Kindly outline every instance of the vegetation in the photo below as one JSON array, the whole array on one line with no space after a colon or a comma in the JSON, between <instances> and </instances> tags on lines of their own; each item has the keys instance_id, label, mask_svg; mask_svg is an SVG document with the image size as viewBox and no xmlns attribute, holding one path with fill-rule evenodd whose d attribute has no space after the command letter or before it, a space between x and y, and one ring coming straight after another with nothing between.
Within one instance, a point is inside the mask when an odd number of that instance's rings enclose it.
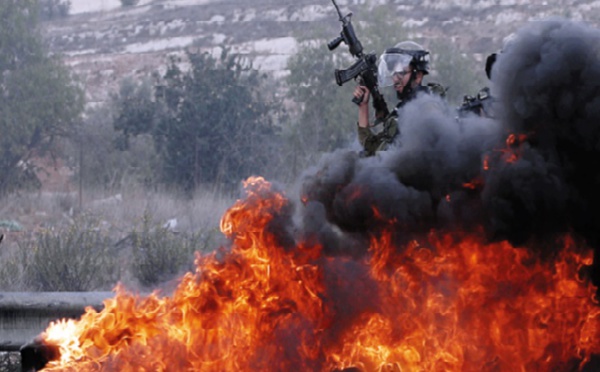
<instances>
[{"instance_id":1,"label":"vegetation","mask_svg":"<svg viewBox=\"0 0 600 372\"><path fill-rule=\"evenodd\" d=\"M150 214L146 212L143 217L141 228L132 232L129 237L133 247L133 259L131 263L131 272L143 286L151 287L172 278L183 271L193 271L194 252L198 250L203 251L207 249L207 243L211 241L211 232L184 234L171 232L168 227L162 226L154 223Z\"/></svg>"},{"instance_id":2,"label":"vegetation","mask_svg":"<svg viewBox=\"0 0 600 372\"><path fill-rule=\"evenodd\" d=\"M100 232L93 222L84 221L61 229L55 229L45 230L35 235L20 251L23 264L23 278L30 287L36 290L47 291L88 291L98 289L115 283L118 276L116 258L112 251L112 246L108 237Z\"/></svg>"},{"instance_id":3,"label":"vegetation","mask_svg":"<svg viewBox=\"0 0 600 372\"><path fill-rule=\"evenodd\" d=\"M142 287L151 290L156 286L179 277L183 272L194 270L194 252L207 252L218 247L218 218L233 201L211 193L196 194L192 199L186 198L178 201L170 194L129 194L122 202L105 206L98 203L87 203L86 213L72 219L65 217L63 200L57 196L29 195L2 200L2 205L9 209L34 207L37 213L49 216L47 222L40 222L41 226L49 226L32 232L2 230L5 235L0 252L0 291L67 291L112 290L118 281L129 287ZM176 227L166 225L167 216L177 216ZM5 214L5 208L0 208L0 214Z\"/></svg>"},{"instance_id":4,"label":"vegetation","mask_svg":"<svg viewBox=\"0 0 600 372\"><path fill-rule=\"evenodd\" d=\"M152 114L146 122L145 115L134 111L140 107L153 110L151 99L152 89L148 82L137 84L129 80L123 80L119 94L114 95L112 101L105 105L88 109L86 113L86 119L77 125L66 150L70 166L75 170L75 180L86 188L99 187L112 193L116 193L125 188L135 185L143 185L150 187L157 185L160 180L160 159L154 145L151 134L143 133L133 136L129 133L125 136L114 128L124 121L135 119L126 117L127 115L138 116L139 123L152 123Z\"/></svg>"},{"instance_id":5,"label":"vegetation","mask_svg":"<svg viewBox=\"0 0 600 372\"><path fill-rule=\"evenodd\" d=\"M187 52L181 60L174 57L166 62L164 72L140 81L125 79L106 105L90 107L82 117L83 93L58 57L48 55L37 30L37 13L32 10L44 3L55 8L66 1L10 0L0 3L0 16L12 26L0 29L0 130L3 155L0 159L1 220L20 222L24 230L9 232L0 223L0 230L8 234L0 254L0 289L9 290L109 290L119 281L148 288L168 281L193 268L193 252L217 248L218 220L242 180L254 173L289 182L324 153L355 145L356 106L351 102L353 81L340 87L335 84L334 70L349 67L353 61L344 44L332 52L323 46L340 32L340 23L328 30L317 30L301 37L299 52L289 60L290 76L279 81L269 79L252 68L248 62L226 50L219 56ZM483 70L450 46L415 39L432 52L432 80L449 87L449 102L458 103L464 94L475 94L487 81L473 77L472 71ZM354 25L366 52L380 52L411 36L388 5L376 6L354 18ZM54 207L47 208L43 193L29 194L26 187L39 185L30 159L47 154L65 157L72 170L77 191L55 196ZM176 230L165 227L165 221L176 216L180 224ZM397 101L391 89L384 91L389 106ZM168 198L154 200L161 192L167 192ZM219 208L206 208L215 201L221 201ZM49 218L40 222L42 213ZM68 142L56 140L68 137Z\"/></svg>"},{"instance_id":6,"label":"vegetation","mask_svg":"<svg viewBox=\"0 0 600 372\"><path fill-rule=\"evenodd\" d=\"M218 60L205 53L199 54L188 52L186 61L191 65L187 72L179 68L182 61L172 58L154 96L150 97L144 85L137 87L122 86L115 125L115 129L123 134L121 149L128 149L130 138L147 133L153 138L162 164L161 173L163 183L174 185L190 192L200 185L212 184L223 190L234 190L241 180L265 168L272 152L269 148L276 133L270 116L276 107L265 98L261 91L261 81L264 77L225 50Z\"/></svg>"},{"instance_id":7,"label":"vegetation","mask_svg":"<svg viewBox=\"0 0 600 372\"><path fill-rule=\"evenodd\" d=\"M122 5L124 7L137 5L139 2L139 0L120 0Z\"/></svg>"},{"instance_id":8,"label":"vegetation","mask_svg":"<svg viewBox=\"0 0 600 372\"><path fill-rule=\"evenodd\" d=\"M0 87L2 98L0 102L0 146L2 153L0 160L0 195L21 188L40 186L30 161L33 156L42 155L52 150L57 138L67 136L79 118L83 105L83 93L76 85L70 73L57 57L50 56L43 45L37 26L38 22L36 9L37 3L32 0L7 0L0 3L0 17L3 21L3 26L0 30Z\"/></svg>"},{"instance_id":9,"label":"vegetation","mask_svg":"<svg viewBox=\"0 0 600 372\"><path fill-rule=\"evenodd\" d=\"M342 58L343 64L339 65L339 58L321 45L305 44L296 55L291 58L288 64L290 74L287 80L288 88L288 98L299 104L300 110L287 129L288 156L292 159L288 162L296 168L303 168L309 163L313 162L324 153L348 145L355 137L356 106L351 102L353 87L351 82L342 87L336 86L334 72L335 68L344 68L350 65L348 58Z\"/></svg>"},{"instance_id":10,"label":"vegetation","mask_svg":"<svg viewBox=\"0 0 600 372\"><path fill-rule=\"evenodd\" d=\"M307 165L312 164L324 153L350 146L355 140L356 107L351 101L354 85L351 81L340 87L335 84L334 70L349 67L353 62L345 44L330 52L323 46L340 32L339 24L334 34L329 30L314 30L309 35L297 36L302 40L299 52L288 61L290 76L279 82L270 81L249 66L247 62L225 51L218 59L209 55L188 52L183 59L171 58L167 63L166 72L141 81L124 80L109 104L90 113L89 119L78 128L78 143L74 148L72 165L86 184L100 184L113 191L134 181L151 187L160 184L191 192L199 186L230 192L238 187L240 181L253 174L269 175L282 180L293 180ZM427 44L427 40L416 40L432 52L432 75L428 78L449 87L449 103L458 104L464 94L476 92L482 85L470 76L473 67L460 53L445 45ZM354 25L366 51L380 53L387 48L410 37L390 5L379 5L366 12ZM390 107L397 101L393 89L382 89ZM286 91L287 111L273 93ZM110 121L116 131L110 131Z\"/></svg>"},{"instance_id":11,"label":"vegetation","mask_svg":"<svg viewBox=\"0 0 600 372\"><path fill-rule=\"evenodd\" d=\"M71 3L69 0L38 0L39 11L41 20L50 20L58 18L62 18L68 16L70 11Z\"/></svg>"}]
</instances>

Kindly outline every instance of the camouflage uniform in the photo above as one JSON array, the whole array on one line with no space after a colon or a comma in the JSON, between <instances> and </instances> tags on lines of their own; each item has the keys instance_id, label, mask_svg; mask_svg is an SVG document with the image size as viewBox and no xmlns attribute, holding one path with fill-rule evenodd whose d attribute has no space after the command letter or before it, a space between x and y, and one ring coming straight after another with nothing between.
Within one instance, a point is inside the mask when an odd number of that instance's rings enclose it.
<instances>
[{"instance_id":1,"label":"camouflage uniform","mask_svg":"<svg viewBox=\"0 0 600 372\"><path fill-rule=\"evenodd\" d=\"M374 155L379 151L387 150L390 144L392 143L399 132L398 121L398 110L408 102L416 97L419 93L434 94L444 97L446 89L438 83L430 83L426 86L421 86L416 87L410 99L406 100L400 101L387 117L381 119L377 119L372 126L366 127L361 127L357 125L358 129L358 139L363 148L361 155L365 157Z\"/></svg>"}]
</instances>

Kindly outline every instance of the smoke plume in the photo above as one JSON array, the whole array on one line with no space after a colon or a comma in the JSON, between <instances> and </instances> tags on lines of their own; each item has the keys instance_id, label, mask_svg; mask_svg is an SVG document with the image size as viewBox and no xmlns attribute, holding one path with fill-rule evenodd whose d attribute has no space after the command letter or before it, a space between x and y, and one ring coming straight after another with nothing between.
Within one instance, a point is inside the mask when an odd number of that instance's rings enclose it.
<instances>
[{"instance_id":1,"label":"smoke plume","mask_svg":"<svg viewBox=\"0 0 600 372\"><path fill-rule=\"evenodd\" d=\"M400 133L393 148L372 158L360 158L354 153L341 151L325 156L316 167L307 171L302 179L302 193L307 206L303 209L306 231L331 244L330 253L355 255L366 249L368 238L384 225L394 224L395 239L407 240L432 229L467 232L481 229L490 241L507 240L515 246L525 245L538 247L542 256L552 255L553 244L544 244L567 232L574 232L594 247L599 246L600 165L597 161L600 149L600 32L584 24L560 19L527 23L498 55L493 75L492 92L496 99L496 119L472 117L458 121L452 109L430 109L441 104L431 97L422 97L408 104L399 118Z\"/></svg>"}]
</instances>

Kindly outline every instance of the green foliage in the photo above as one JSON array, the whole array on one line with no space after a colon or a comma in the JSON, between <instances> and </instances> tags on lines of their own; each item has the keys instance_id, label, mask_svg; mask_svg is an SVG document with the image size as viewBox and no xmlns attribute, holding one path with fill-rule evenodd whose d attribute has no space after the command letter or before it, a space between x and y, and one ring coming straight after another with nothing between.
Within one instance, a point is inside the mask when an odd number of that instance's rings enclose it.
<instances>
[{"instance_id":1,"label":"green foliage","mask_svg":"<svg viewBox=\"0 0 600 372\"><path fill-rule=\"evenodd\" d=\"M352 139L355 134L357 107L351 102L353 87L352 81L339 88L335 81L334 70L338 68L344 68L350 65L351 61L343 57L341 63L332 52L328 51L324 44L316 45L307 44L300 48L299 52L290 58L287 67L290 71L287 81L289 88L289 97L300 105L301 110L297 121L293 122L289 139L295 152L294 156L312 161L321 154L347 145Z\"/></svg>"},{"instance_id":2,"label":"green foliage","mask_svg":"<svg viewBox=\"0 0 600 372\"><path fill-rule=\"evenodd\" d=\"M158 106L155 104L153 94L153 86L149 80L144 80L138 83L131 79L126 79L121 82L118 94L112 96L112 104L115 108L116 113L113 122L114 130L122 133L122 139L118 142L118 146L123 150L128 149L130 137L137 135L151 133L156 125L157 113Z\"/></svg>"},{"instance_id":3,"label":"green foliage","mask_svg":"<svg viewBox=\"0 0 600 372\"><path fill-rule=\"evenodd\" d=\"M184 270L192 270L193 255L196 250L203 250L208 242L208 235L194 234L189 235L181 233L176 234L161 226L154 224L149 213L145 213L140 230L134 230L130 235L133 245L133 259L131 265L131 270L134 276L142 285L151 286L169 280Z\"/></svg>"},{"instance_id":4,"label":"green foliage","mask_svg":"<svg viewBox=\"0 0 600 372\"><path fill-rule=\"evenodd\" d=\"M408 32L402 25L401 19L394 5L386 4L386 5L366 6L354 17L357 21L360 15L360 22L356 22L355 27L356 32L360 35L364 35L364 38L360 36L363 43L363 47L367 53L374 52L379 56L388 48L390 48L403 41L410 39Z\"/></svg>"},{"instance_id":5,"label":"green foliage","mask_svg":"<svg viewBox=\"0 0 600 372\"><path fill-rule=\"evenodd\" d=\"M2 230L9 231L22 231L23 229L22 225L17 222L18 221L10 220L0 220L0 227Z\"/></svg>"},{"instance_id":6,"label":"green foliage","mask_svg":"<svg viewBox=\"0 0 600 372\"><path fill-rule=\"evenodd\" d=\"M129 131L127 137L113 128L117 126L125 126L128 130L135 130L136 125L147 123L145 119L135 120L134 112L139 103L128 97L131 89L136 90L138 86L127 80L123 82L120 93L115 95L110 103L88 110L85 120L78 124L71 139L68 151L71 167L76 170L75 176L78 181L81 177L82 185L97 187L111 191L118 190L127 185L136 184L149 185L154 184L159 180L160 160L154 146L153 138L147 133L133 137ZM144 93L149 100L140 104L149 109L154 109L154 103L150 101L153 89L146 83L143 88L149 90ZM148 122L152 123L153 115L145 116L141 114L140 118L148 117ZM131 123L121 124L130 119Z\"/></svg>"},{"instance_id":7,"label":"green foliage","mask_svg":"<svg viewBox=\"0 0 600 372\"><path fill-rule=\"evenodd\" d=\"M139 2L139 0L121 0L121 2L122 6L126 7L127 6L133 6L138 4Z\"/></svg>"},{"instance_id":8,"label":"green foliage","mask_svg":"<svg viewBox=\"0 0 600 372\"><path fill-rule=\"evenodd\" d=\"M268 161L269 154L268 147L275 132L268 115L272 108L262 97L260 90L261 77L257 72L244 67L239 59L224 52L219 61L206 54L187 54L192 67L189 72L183 73L172 62L164 78L166 83L165 100L168 112L167 117L159 124L158 133L166 155L166 176L188 189L194 189L198 184L215 182L226 185L237 186L240 179L259 171Z\"/></svg>"},{"instance_id":9,"label":"green foliage","mask_svg":"<svg viewBox=\"0 0 600 372\"><path fill-rule=\"evenodd\" d=\"M180 67L181 61L171 57L160 86L156 87L154 100L147 97L144 86L123 89L115 126L124 137L122 144L126 149L129 137L147 133L153 137L163 165L161 173L165 183L178 186L190 192L202 184L216 184L225 190L236 188L241 180L264 169L269 162L275 145L276 131L271 119L271 114L276 111L276 106L267 100L261 88L264 76L259 75L257 71L245 66L242 60L230 54L225 50L218 60L207 54L196 54L188 52L186 60L189 64L189 70L183 71Z\"/></svg>"},{"instance_id":10,"label":"green foliage","mask_svg":"<svg viewBox=\"0 0 600 372\"><path fill-rule=\"evenodd\" d=\"M2 263L0 266L0 291L7 291L22 290L27 289L22 282L22 264L18 255L7 255L5 254L1 261Z\"/></svg>"},{"instance_id":11,"label":"green foliage","mask_svg":"<svg viewBox=\"0 0 600 372\"><path fill-rule=\"evenodd\" d=\"M69 11L71 6L71 1L67 0L38 0L38 3L40 15L40 19L45 20L50 20L58 18L63 18L69 15Z\"/></svg>"},{"instance_id":12,"label":"green foliage","mask_svg":"<svg viewBox=\"0 0 600 372\"><path fill-rule=\"evenodd\" d=\"M0 30L0 69L3 71L10 71L15 70L18 65L30 60L40 58L41 41L37 34L33 29L36 27L37 21L35 9L36 4L35 0L5 0L0 3L0 19L2 19L3 26Z\"/></svg>"},{"instance_id":13,"label":"green foliage","mask_svg":"<svg viewBox=\"0 0 600 372\"><path fill-rule=\"evenodd\" d=\"M28 242L20 249L21 259L24 264L23 273L23 279L30 288L43 291L88 291L115 285L119 277L118 267L113 246L107 235L101 232L94 221L82 220L64 229L48 230L37 233L34 239Z\"/></svg>"},{"instance_id":14,"label":"green foliage","mask_svg":"<svg viewBox=\"0 0 600 372\"><path fill-rule=\"evenodd\" d=\"M219 246L223 237L218 228L218 219L233 200L212 192L198 192L192 200L185 198L173 198L173 194L146 192L137 193L127 189L128 194L118 203L108 205L88 203L86 215L80 215L73 221L58 206L66 196L33 194L7 197L2 200L3 210L25 216L36 211L35 223L39 226L57 226L32 233L25 230L29 228L7 218L0 230L5 236L0 246L0 291L91 290L111 290L118 281L127 286L149 285L179 277L181 273L195 269L194 252L206 253ZM164 228L153 221L165 221L175 215L179 221L176 231Z\"/></svg>"},{"instance_id":15,"label":"green foliage","mask_svg":"<svg viewBox=\"0 0 600 372\"><path fill-rule=\"evenodd\" d=\"M37 29L36 2L29 0L8 0L0 3L0 17L3 21L3 25L0 29L0 87L2 98L0 102L0 146L2 153L0 160L0 193L4 193L29 185L36 185L35 173L29 163L31 157L43 154L52 148L56 138L68 135L74 124L78 119L83 107L83 94L80 88L76 86L69 72L56 57L49 57L41 41L41 37Z\"/></svg>"}]
</instances>

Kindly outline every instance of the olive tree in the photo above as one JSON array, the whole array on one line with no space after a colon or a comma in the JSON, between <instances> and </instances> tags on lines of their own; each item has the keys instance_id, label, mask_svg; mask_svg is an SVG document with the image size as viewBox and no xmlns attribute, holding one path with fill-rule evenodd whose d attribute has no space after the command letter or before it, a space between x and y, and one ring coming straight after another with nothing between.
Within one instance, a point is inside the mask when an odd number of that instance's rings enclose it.
<instances>
[{"instance_id":1,"label":"olive tree","mask_svg":"<svg viewBox=\"0 0 600 372\"><path fill-rule=\"evenodd\" d=\"M147 134L152 136L162 164L161 175L164 182L191 191L201 184L213 186L227 190L238 187L240 180L257 173L262 173L268 165L277 141L276 128L273 124L272 115L278 107L266 98L261 88L264 77L237 56L231 55L225 49L218 59L206 53L186 52L184 60L174 57L170 58L165 73L154 88L153 98L143 95L141 90L121 94L122 103L114 123L115 129L123 134L122 145L126 147L131 137Z\"/></svg>"},{"instance_id":2,"label":"olive tree","mask_svg":"<svg viewBox=\"0 0 600 372\"><path fill-rule=\"evenodd\" d=\"M0 145L2 149L0 160L0 194L26 186L35 185L37 181L34 170L30 164L31 157L39 156L52 149L57 139L68 135L80 116L83 106L83 96L82 91L75 82L71 74L58 57L50 55L43 43L39 28L35 0L5 0L0 3L0 19L4 20L0 32L0 121Z\"/></svg>"}]
</instances>

